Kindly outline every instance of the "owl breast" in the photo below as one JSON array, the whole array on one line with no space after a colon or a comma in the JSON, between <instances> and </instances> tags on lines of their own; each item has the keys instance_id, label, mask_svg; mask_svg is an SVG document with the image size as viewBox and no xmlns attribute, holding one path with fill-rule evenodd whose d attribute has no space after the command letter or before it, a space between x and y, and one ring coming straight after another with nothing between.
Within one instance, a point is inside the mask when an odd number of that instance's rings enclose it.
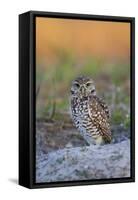
<instances>
[{"instance_id":1,"label":"owl breast","mask_svg":"<svg viewBox=\"0 0 138 200\"><path fill-rule=\"evenodd\" d=\"M73 120L75 124L75 125L83 137L91 137L88 130L87 129L88 126L91 125L91 120L89 116L88 107L88 100L86 99L87 100L81 99L77 99L76 97L72 103L72 110Z\"/></svg>"},{"instance_id":2,"label":"owl breast","mask_svg":"<svg viewBox=\"0 0 138 200\"><path fill-rule=\"evenodd\" d=\"M82 129L86 128L86 126L88 118L88 102L86 101L82 102L84 101L77 101L77 102L73 110L74 121L77 128L81 131L82 131Z\"/></svg>"}]
</instances>

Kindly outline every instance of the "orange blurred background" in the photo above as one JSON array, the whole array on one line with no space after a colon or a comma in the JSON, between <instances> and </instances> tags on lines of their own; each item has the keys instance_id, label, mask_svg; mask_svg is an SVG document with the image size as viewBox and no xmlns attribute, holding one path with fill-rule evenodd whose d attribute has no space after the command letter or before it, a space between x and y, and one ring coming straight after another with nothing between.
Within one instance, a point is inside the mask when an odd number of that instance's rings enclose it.
<instances>
[{"instance_id":1,"label":"orange blurred background","mask_svg":"<svg viewBox=\"0 0 138 200\"><path fill-rule=\"evenodd\" d=\"M129 122L127 116L129 116L130 98L130 23L120 22L110 22L104 21L84 20L62 19L53 18L37 17L36 20L36 75L37 113L37 118L45 117L56 107L56 113L68 112L69 107L70 87L72 80L78 76L83 75L92 77L95 82L99 96L103 96L106 100L114 109L112 117L115 123ZM123 102L123 109L119 107Z\"/></svg>"},{"instance_id":2,"label":"orange blurred background","mask_svg":"<svg viewBox=\"0 0 138 200\"><path fill-rule=\"evenodd\" d=\"M128 62L130 59L130 24L122 22L111 22L97 21L81 20L63 19L47 18L41 17L37 17L36 20L36 60L38 65L41 61L53 63L57 61L59 56L59 51L66 51L73 54L77 58L81 60L88 56L94 57L95 58L99 58L108 61L119 61Z\"/></svg>"}]
</instances>

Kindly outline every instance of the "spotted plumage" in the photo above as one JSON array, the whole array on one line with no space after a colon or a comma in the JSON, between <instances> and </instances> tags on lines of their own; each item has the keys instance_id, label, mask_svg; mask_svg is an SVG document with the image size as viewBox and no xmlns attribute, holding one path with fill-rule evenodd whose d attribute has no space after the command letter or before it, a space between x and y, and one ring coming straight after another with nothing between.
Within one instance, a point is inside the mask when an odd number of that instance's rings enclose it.
<instances>
[{"instance_id":1,"label":"spotted plumage","mask_svg":"<svg viewBox=\"0 0 138 200\"><path fill-rule=\"evenodd\" d=\"M80 133L88 143L89 144L102 144L106 142L111 142L111 134L109 121L110 117L109 110L107 106L103 100L98 97L97 98L95 87L92 79L88 77L78 77L72 82L71 91L71 103L72 117L75 124Z\"/></svg>"}]
</instances>

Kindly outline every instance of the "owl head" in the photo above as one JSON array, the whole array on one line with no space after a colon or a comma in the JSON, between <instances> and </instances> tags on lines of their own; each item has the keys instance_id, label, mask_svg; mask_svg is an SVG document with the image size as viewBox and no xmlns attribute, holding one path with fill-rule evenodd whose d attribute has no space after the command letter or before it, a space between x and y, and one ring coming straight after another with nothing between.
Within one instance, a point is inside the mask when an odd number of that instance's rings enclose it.
<instances>
[{"instance_id":1,"label":"owl head","mask_svg":"<svg viewBox=\"0 0 138 200\"><path fill-rule=\"evenodd\" d=\"M92 78L83 76L79 76L81 77L77 77L72 83L71 90L71 94L73 97L77 97L81 98L91 96L95 96L96 94L95 86L93 81Z\"/></svg>"}]
</instances>

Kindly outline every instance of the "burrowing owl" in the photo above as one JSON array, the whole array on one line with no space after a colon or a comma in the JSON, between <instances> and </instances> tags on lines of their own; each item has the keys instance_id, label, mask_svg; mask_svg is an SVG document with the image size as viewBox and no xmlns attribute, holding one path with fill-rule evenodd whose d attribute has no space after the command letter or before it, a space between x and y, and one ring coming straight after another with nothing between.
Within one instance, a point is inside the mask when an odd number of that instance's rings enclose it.
<instances>
[{"instance_id":1,"label":"burrowing owl","mask_svg":"<svg viewBox=\"0 0 138 200\"><path fill-rule=\"evenodd\" d=\"M92 79L88 77L86 77L82 76L77 78L72 82L71 91L71 103L72 117L75 124L80 133L88 143L89 145L92 144L102 144L106 142L111 142L111 134L109 122L109 111L107 106L102 99L101 99L97 97L94 83Z\"/></svg>"}]
</instances>

